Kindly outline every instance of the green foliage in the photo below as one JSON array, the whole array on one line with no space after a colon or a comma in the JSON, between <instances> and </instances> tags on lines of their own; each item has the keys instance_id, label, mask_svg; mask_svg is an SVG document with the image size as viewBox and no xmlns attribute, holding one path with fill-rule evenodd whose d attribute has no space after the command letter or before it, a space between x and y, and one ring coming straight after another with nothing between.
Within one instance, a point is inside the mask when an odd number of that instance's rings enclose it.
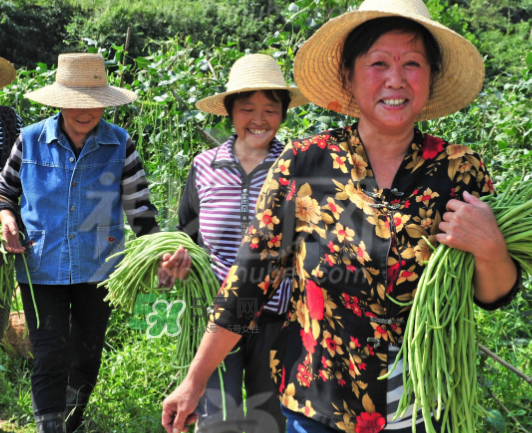
<instances>
[{"instance_id":1,"label":"green foliage","mask_svg":"<svg viewBox=\"0 0 532 433\"><path fill-rule=\"evenodd\" d=\"M49 5L43 6L29 4L22 6L4 0L0 0L0 39L2 43L0 50L0 56L12 61L17 67L27 65L33 68L39 62L55 62L58 54L65 51L63 40L67 35L65 27L76 14L80 13L79 9L62 0L56 1Z\"/></svg>"}]
</instances>

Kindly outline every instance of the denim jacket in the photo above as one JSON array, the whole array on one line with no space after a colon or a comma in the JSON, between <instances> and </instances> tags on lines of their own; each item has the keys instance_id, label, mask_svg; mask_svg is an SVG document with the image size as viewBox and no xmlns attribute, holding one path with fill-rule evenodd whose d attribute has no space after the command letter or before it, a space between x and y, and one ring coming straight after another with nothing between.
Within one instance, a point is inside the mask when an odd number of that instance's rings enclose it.
<instances>
[{"instance_id":1,"label":"denim jacket","mask_svg":"<svg viewBox=\"0 0 532 433\"><path fill-rule=\"evenodd\" d=\"M121 199L121 179L126 153L127 133L124 129L108 123L102 119L85 144L77 160L69 143L60 131L59 114L22 129L22 162L20 173L22 188L21 213L25 228L23 245L26 249L26 257L31 279L34 284L73 284L106 280L121 258L105 262L109 256L124 249L124 217ZM17 255L16 261L17 281L28 283L22 255Z\"/></svg>"}]
</instances>

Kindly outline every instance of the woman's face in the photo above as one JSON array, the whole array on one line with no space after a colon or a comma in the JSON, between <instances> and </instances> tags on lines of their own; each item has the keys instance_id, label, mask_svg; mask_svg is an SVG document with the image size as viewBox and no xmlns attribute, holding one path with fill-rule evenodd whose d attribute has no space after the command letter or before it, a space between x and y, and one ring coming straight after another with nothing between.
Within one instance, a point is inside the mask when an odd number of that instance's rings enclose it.
<instances>
[{"instance_id":1,"label":"woman's face","mask_svg":"<svg viewBox=\"0 0 532 433\"><path fill-rule=\"evenodd\" d=\"M104 108L82 109L67 109L63 108L61 111L63 119L63 127L70 137L74 140L79 137L86 137L99 122L103 114Z\"/></svg>"},{"instance_id":2,"label":"woman's face","mask_svg":"<svg viewBox=\"0 0 532 433\"><path fill-rule=\"evenodd\" d=\"M262 91L256 91L249 99L236 100L233 107L232 115L234 127L239 139L248 146L255 149L263 149L268 148L269 144L275 136L282 122L282 103L269 100Z\"/></svg>"},{"instance_id":3,"label":"woman's face","mask_svg":"<svg viewBox=\"0 0 532 433\"><path fill-rule=\"evenodd\" d=\"M368 53L356 59L350 88L361 112L360 123L367 123L376 130L386 133L399 133L412 128L416 118L430 97L431 73L431 68L428 62L423 41L419 38L414 41L412 34L393 31L383 35L373 44Z\"/></svg>"}]
</instances>

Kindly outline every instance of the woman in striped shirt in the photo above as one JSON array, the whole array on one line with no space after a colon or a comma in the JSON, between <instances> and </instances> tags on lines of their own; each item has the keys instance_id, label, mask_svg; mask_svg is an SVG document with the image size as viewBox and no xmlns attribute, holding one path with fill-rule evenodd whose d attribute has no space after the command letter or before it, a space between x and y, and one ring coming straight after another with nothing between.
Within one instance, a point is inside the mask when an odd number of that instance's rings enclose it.
<instances>
[{"instance_id":1,"label":"woman in striped shirt","mask_svg":"<svg viewBox=\"0 0 532 433\"><path fill-rule=\"evenodd\" d=\"M131 103L137 98L133 92L108 86L103 56L90 54L59 55L56 83L25 95L29 99L62 109L58 114L23 129L0 176L0 199L11 208L0 211L2 234L8 241L7 250L16 254L16 270L34 354L34 366L31 380L33 408L37 433L56 433L73 432L81 425L83 412L97 379L108 320L111 312L105 288L97 288L98 283L107 279L119 260L105 260L124 248L124 213L137 236L157 231L156 210L150 202L147 182L135 146L126 131L101 119L105 107ZM32 290L21 255L26 255ZM19 228L24 235L22 245L19 240ZM20 216L16 208L21 197Z\"/></svg>"},{"instance_id":2,"label":"woman in striped shirt","mask_svg":"<svg viewBox=\"0 0 532 433\"><path fill-rule=\"evenodd\" d=\"M228 115L234 124L235 134L219 147L202 153L195 158L189 174L179 209L179 229L187 233L211 255L213 271L221 282L225 279L234 261L243 237L247 232L260 191L270 168L285 147L274 137L286 117L287 109L307 102L296 89L287 87L277 62L268 55L255 54L243 57L234 64L229 77L228 91L198 102L197 106L202 111L219 115ZM247 422L255 424L261 428L240 427L240 430L272 433L284 431L285 420L281 412L269 371L270 345L279 333L287 311L291 288L289 280L285 280L281 287L271 298L262 311L260 324L254 329L232 329L244 337L225 360L224 370L220 370L229 410L224 424L217 402L221 401L219 373L213 374L208 382L206 393L199 403L196 413L200 415L197 427L199 432L225 429L244 420L242 405L242 384L244 375L247 400ZM165 256L161 269L171 269L160 277L170 286L174 283L165 279L169 277L185 277L190 265L190 259L185 249L180 249L173 257ZM253 309L256 303L252 298L241 305L242 310ZM250 278L261 278L250 273Z\"/></svg>"}]
</instances>

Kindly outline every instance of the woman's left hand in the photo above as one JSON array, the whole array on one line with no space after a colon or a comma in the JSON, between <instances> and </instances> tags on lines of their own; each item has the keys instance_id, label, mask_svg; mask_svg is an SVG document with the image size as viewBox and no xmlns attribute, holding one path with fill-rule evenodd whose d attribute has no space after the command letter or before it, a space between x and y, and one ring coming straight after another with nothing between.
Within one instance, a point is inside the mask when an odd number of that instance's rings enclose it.
<instances>
[{"instance_id":1,"label":"woman's left hand","mask_svg":"<svg viewBox=\"0 0 532 433\"><path fill-rule=\"evenodd\" d=\"M518 280L517 269L508 252L505 241L490 206L467 192L464 192L463 197L465 201L451 200L447 203L447 210L439 227L442 232L436 235L437 241L450 247L471 253L475 259L475 272L474 277L475 299L486 304L491 304L507 295Z\"/></svg>"},{"instance_id":2,"label":"woman's left hand","mask_svg":"<svg viewBox=\"0 0 532 433\"><path fill-rule=\"evenodd\" d=\"M464 202L452 199L447 204L447 212L443 214L443 219L438 228L443 232L436 235L437 241L452 248L468 252L474 255L476 260L489 261L508 256L506 244L490 206L468 192L463 192Z\"/></svg>"}]
</instances>

